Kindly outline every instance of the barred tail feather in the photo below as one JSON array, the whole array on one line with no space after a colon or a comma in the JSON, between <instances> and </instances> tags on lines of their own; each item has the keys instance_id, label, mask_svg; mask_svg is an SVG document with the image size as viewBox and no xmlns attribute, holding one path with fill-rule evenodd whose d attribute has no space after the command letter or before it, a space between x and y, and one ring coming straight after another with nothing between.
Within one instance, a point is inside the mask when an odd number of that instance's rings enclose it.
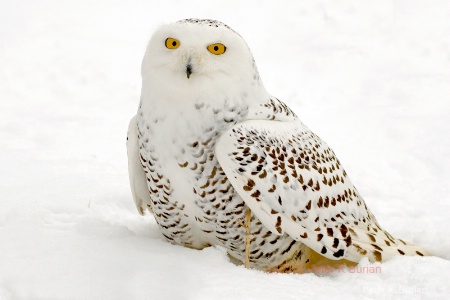
<instances>
[{"instance_id":1,"label":"barred tail feather","mask_svg":"<svg viewBox=\"0 0 450 300\"><path fill-rule=\"evenodd\" d=\"M355 262L364 256L368 257L370 261L377 262L385 261L395 256L401 255L416 256L429 256L430 254L422 248L408 243L400 239L394 238L387 232L377 226L379 228L374 230L373 227L369 232L360 228L350 228L350 234L352 238L352 245L350 246L348 259Z\"/></svg>"}]
</instances>

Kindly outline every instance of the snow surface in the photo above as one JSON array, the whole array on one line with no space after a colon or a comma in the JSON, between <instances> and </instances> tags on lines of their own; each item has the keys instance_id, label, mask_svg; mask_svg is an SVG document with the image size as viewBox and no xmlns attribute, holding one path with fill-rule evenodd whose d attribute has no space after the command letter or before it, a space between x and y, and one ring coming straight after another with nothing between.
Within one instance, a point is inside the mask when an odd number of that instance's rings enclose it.
<instances>
[{"instance_id":1,"label":"snow surface","mask_svg":"<svg viewBox=\"0 0 450 300\"><path fill-rule=\"evenodd\" d=\"M450 174L450 2L445 0L391 1L160 1L25 1L1 0L0 9L0 299L299 299L303 298L392 299L440 299L450 297L450 199L448 189ZM188 17L211 18L223 21L239 32L251 47L268 91L289 104L306 124L333 147L354 183L381 224L394 235L423 246L433 253L433 257L399 257L382 264L360 263L368 268L380 267L377 273L352 273L348 270L319 276L312 274L269 274L230 264L223 249L211 248L199 251L172 245L164 240L151 216L140 217L135 209L128 185L125 139L128 121L136 111L140 92L140 64L148 38L158 25Z\"/></svg>"}]
</instances>

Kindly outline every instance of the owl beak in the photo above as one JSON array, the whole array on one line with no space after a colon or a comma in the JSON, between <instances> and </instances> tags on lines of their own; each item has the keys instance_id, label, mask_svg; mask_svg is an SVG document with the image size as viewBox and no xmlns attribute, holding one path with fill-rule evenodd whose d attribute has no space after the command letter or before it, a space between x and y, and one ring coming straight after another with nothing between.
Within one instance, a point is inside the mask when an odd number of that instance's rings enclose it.
<instances>
[{"instance_id":1,"label":"owl beak","mask_svg":"<svg viewBox=\"0 0 450 300\"><path fill-rule=\"evenodd\" d=\"M191 74L192 74L192 68L191 64L187 64L186 69L187 78L189 79Z\"/></svg>"}]
</instances>

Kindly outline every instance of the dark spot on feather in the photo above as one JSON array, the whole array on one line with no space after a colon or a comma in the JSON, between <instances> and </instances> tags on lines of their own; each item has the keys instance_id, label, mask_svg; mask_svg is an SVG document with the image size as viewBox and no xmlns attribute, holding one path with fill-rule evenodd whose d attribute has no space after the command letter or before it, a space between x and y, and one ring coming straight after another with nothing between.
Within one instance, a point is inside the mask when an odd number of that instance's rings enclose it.
<instances>
[{"instance_id":1,"label":"dark spot on feather","mask_svg":"<svg viewBox=\"0 0 450 300\"><path fill-rule=\"evenodd\" d=\"M307 205L306 204L306 209L309 210L311 209L311 201L310 199Z\"/></svg>"},{"instance_id":2,"label":"dark spot on feather","mask_svg":"<svg viewBox=\"0 0 450 300\"><path fill-rule=\"evenodd\" d=\"M288 252L296 242L295 240L293 241L292 241L288 247L283 251L282 250L281 254L284 254Z\"/></svg>"},{"instance_id":3,"label":"dark spot on feather","mask_svg":"<svg viewBox=\"0 0 450 300\"><path fill-rule=\"evenodd\" d=\"M331 228L327 228L327 235L331 237L333 236L333 229Z\"/></svg>"},{"instance_id":4,"label":"dark spot on feather","mask_svg":"<svg viewBox=\"0 0 450 300\"><path fill-rule=\"evenodd\" d=\"M334 248L338 248L337 247L339 243L339 240L336 238L334 238L332 247Z\"/></svg>"},{"instance_id":5,"label":"dark spot on feather","mask_svg":"<svg viewBox=\"0 0 450 300\"><path fill-rule=\"evenodd\" d=\"M382 255L379 251L375 250L373 253L376 261L379 262L383 261L382 260Z\"/></svg>"},{"instance_id":6,"label":"dark spot on feather","mask_svg":"<svg viewBox=\"0 0 450 300\"><path fill-rule=\"evenodd\" d=\"M343 223L340 228L340 231L343 237L346 237L348 230L347 228Z\"/></svg>"},{"instance_id":7,"label":"dark spot on feather","mask_svg":"<svg viewBox=\"0 0 450 300\"><path fill-rule=\"evenodd\" d=\"M266 170L262 170L264 171L259 175L259 178L263 179L264 178L268 175L267 174Z\"/></svg>"},{"instance_id":8,"label":"dark spot on feather","mask_svg":"<svg viewBox=\"0 0 450 300\"><path fill-rule=\"evenodd\" d=\"M282 232L281 225L281 218L279 215L277 218L277 222L275 226L277 231L280 233Z\"/></svg>"},{"instance_id":9,"label":"dark spot on feather","mask_svg":"<svg viewBox=\"0 0 450 300\"><path fill-rule=\"evenodd\" d=\"M378 250L383 251L383 249L377 245L375 244L371 244L374 248Z\"/></svg>"},{"instance_id":10,"label":"dark spot on feather","mask_svg":"<svg viewBox=\"0 0 450 300\"><path fill-rule=\"evenodd\" d=\"M334 206L336 205L336 199L333 197L331 201L331 205Z\"/></svg>"},{"instance_id":11,"label":"dark spot on feather","mask_svg":"<svg viewBox=\"0 0 450 300\"><path fill-rule=\"evenodd\" d=\"M349 235L343 240L346 242L346 246L349 247L351 245L352 241L352 240L350 235Z\"/></svg>"},{"instance_id":12,"label":"dark spot on feather","mask_svg":"<svg viewBox=\"0 0 450 300\"><path fill-rule=\"evenodd\" d=\"M357 252L363 255L366 255L367 253L367 251L359 246L359 245L354 244L355 249L356 247Z\"/></svg>"},{"instance_id":13,"label":"dark spot on feather","mask_svg":"<svg viewBox=\"0 0 450 300\"><path fill-rule=\"evenodd\" d=\"M260 196L261 194L259 190L257 190L252 194L250 195L255 198L256 198Z\"/></svg>"},{"instance_id":14,"label":"dark spot on feather","mask_svg":"<svg viewBox=\"0 0 450 300\"><path fill-rule=\"evenodd\" d=\"M319 191L320 190L320 186L318 181L317 180L315 187L314 186L315 191Z\"/></svg>"},{"instance_id":15,"label":"dark spot on feather","mask_svg":"<svg viewBox=\"0 0 450 300\"><path fill-rule=\"evenodd\" d=\"M344 251L345 250L341 249L339 250L335 253L332 255L337 258L339 257L342 257L344 255Z\"/></svg>"}]
</instances>

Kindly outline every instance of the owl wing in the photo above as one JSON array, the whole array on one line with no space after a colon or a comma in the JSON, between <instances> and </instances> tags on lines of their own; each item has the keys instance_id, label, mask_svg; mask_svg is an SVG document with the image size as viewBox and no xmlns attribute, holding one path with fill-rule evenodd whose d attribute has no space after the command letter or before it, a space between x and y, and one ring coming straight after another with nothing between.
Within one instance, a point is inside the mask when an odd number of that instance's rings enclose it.
<instances>
[{"instance_id":1,"label":"owl wing","mask_svg":"<svg viewBox=\"0 0 450 300\"><path fill-rule=\"evenodd\" d=\"M215 148L216 156L222 168L235 189L255 215L272 233L280 235L286 233L294 239L301 242L327 258L336 260L344 258L353 261L358 262L362 256L368 256L371 261L380 261L388 256L399 255L397 247L400 242L381 229L348 177L334 153L323 141L299 121L286 122L262 120L249 120L235 125L221 136Z\"/></svg>"},{"instance_id":2,"label":"owl wing","mask_svg":"<svg viewBox=\"0 0 450 300\"><path fill-rule=\"evenodd\" d=\"M151 211L150 204L151 203L149 191L147 184L147 180L140 159L138 134L138 130L135 115L130 121L128 129L127 138L127 148L128 162L129 180L133 198L136 205L141 215L143 215L147 209Z\"/></svg>"}]
</instances>

